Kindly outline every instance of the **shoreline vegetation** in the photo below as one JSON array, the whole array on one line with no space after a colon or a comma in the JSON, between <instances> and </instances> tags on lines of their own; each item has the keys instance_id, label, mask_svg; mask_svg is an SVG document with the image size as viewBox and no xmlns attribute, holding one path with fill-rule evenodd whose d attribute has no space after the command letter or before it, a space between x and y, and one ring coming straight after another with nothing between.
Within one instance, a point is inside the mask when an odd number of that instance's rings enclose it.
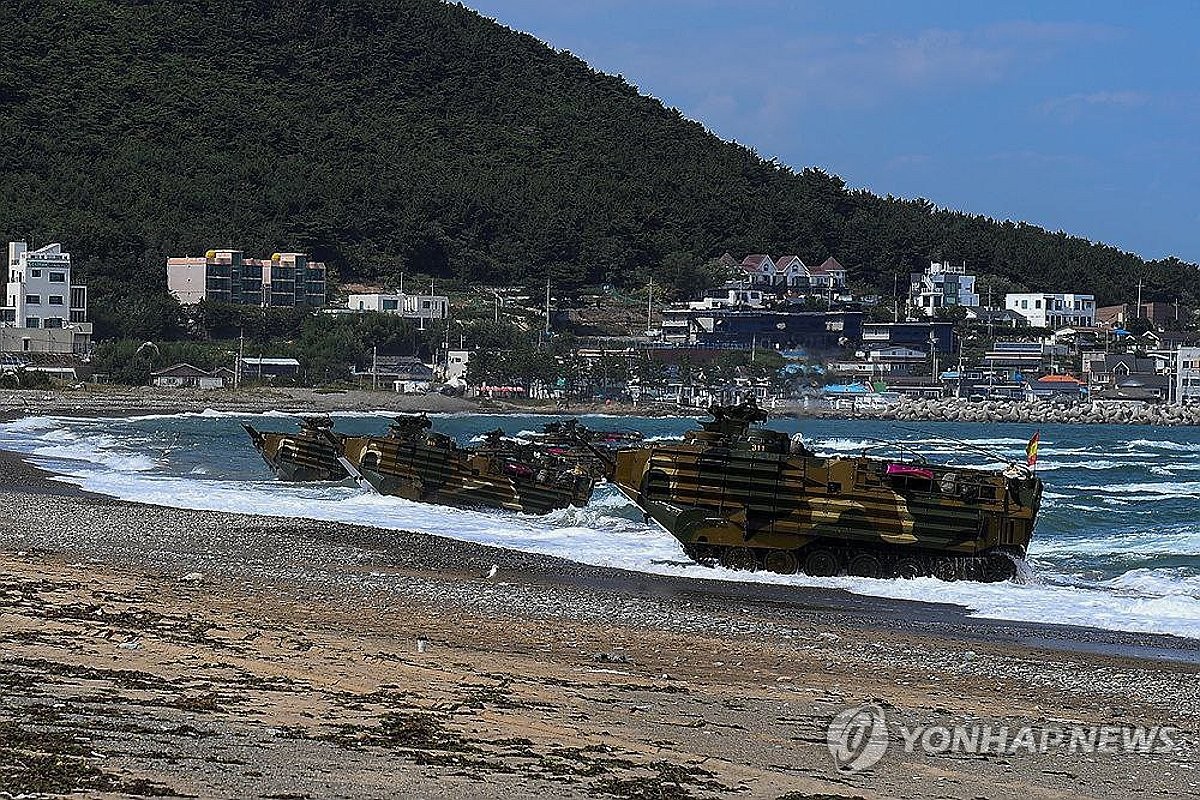
<instances>
[{"instance_id":1,"label":"shoreline vegetation","mask_svg":"<svg viewBox=\"0 0 1200 800\"><path fill-rule=\"evenodd\" d=\"M1189 640L1042 624L978 620L954 607L856 596L839 591L643 575L421 534L310 520L182 510L116 501L63 485L10 454L0 453L0 495L9 511L0 521L0 643L0 790L11 794L84 792L142 795L335 797L439 796L473 798L516 796L629 798L1050 797L1188 797L1195 754L1200 665ZM834 715L867 702L883 708L890 726L976 724L1015 729L1053 724L1177 725L1179 750L1165 754L1021 751L979 755L906 752L897 736L877 766L857 775L838 774L825 745L825 730Z\"/></svg>"},{"instance_id":2,"label":"shoreline vegetation","mask_svg":"<svg viewBox=\"0 0 1200 800\"><path fill-rule=\"evenodd\" d=\"M257 387L240 390L206 390L88 385L80 389L0 390L0 420L12 420L27 416L68 416L91 417L217 412L256 414L273 411L294 414L319 414L335 412L521 414L563 416L598 414L633 416L703 416L705 410L657 404L593 403L564 405L496 399L452 397L439 394L405 395L384 391ZM927 422L960 422L1038 424L1111 424L1164 426L1200 426L1200 406L1189 406L1108 401L1062 404L1045 401L970 401L961 398L905 399L886 405L864 400L843 400L838 407L819 402L785 401L766 406L770 416L823 419L870 419Z\"/></svg>"}]
</instances>

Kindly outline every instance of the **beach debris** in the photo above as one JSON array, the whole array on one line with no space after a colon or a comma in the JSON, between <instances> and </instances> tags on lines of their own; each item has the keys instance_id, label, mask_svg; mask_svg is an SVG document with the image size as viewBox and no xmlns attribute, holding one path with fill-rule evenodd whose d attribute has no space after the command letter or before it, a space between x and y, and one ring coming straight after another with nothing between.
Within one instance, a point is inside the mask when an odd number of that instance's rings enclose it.
<instances>
[{"instance_id":1,"label":"beach debris","mask_svg":"<svg viewBox=\"0 0 1200 800\"><path fill-rule=\"evenodd\" d=\"M140 640L131 640L125 642L117 643L117 648L125 650L136 650L140 648Z\"/></svg>"},{"instance_id":2,"label":"beach debris","mask_svg":"<svg viewBox=\"0 0 1200 800\"><path fill-rule=\"evenodd\" d=\"M479 576L485 579L494 579L498 573L499 569L498 565L493 564L486 574Z\"/></svg>"},{"instance_id":3,"label":"beach debris","mask_svg":"<svg viewBox=\"0 0 1200 800\"><path fill-rule=\"evenodd\" d=\"M626 655L613 652L601 652L593 655L592 660L601 663L631 664L634 663L633 659Z\"/></svg>"},{"instance_id":4,"label":"beach debris","mask_svg":"<svg viewBox=\"0 0 1200 800\"><path fill-rule=\"evenodd\" d=\"M199 583L203 581L205 577L204 573L200 572L192 572L183 576L180 580L186 583Z\"/></svg>"},{"instance_id":5,"label":"beach debris","mask_svg":"<svg viewBox=\"0 0 1200 800\"><path fill-rule=\"evenodd\" d=\"M428 640L419 637L416 641L416 651L419 653L426 653L428 648L429 644Z\"/></svg>"}]
</instances>

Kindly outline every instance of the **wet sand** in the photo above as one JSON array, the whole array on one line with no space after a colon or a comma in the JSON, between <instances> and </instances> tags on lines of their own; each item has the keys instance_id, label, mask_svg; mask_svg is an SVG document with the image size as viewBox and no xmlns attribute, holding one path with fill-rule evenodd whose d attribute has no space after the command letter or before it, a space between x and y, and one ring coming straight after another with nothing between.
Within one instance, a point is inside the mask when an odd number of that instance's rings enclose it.
<instances>
[{"instance_id":1,"label":"wet sand","mask_svg":"<svg viewBox=\"0 0 1200 800\"><path fill-rule=\"evenodd\" d=\"M0 792L166 794L227 797L708 797L1177 797L1194 796L1200 689L1195 643L1170 637L1118 634L1087 629L973 620L954 607L860 597L841 592L649 576L411 533L319 522L157 508L86 495L5 454L0 460ZM1012 726L1070 723L1175 725L1181 729L1177 750L1165 754L1029 753L973 755L905 753L896 735L879 765L857 775L839 775L824 742L828 722L839 711L866 702L883 706L890 726L973 721Z\"/></svg>"}]
</instances>

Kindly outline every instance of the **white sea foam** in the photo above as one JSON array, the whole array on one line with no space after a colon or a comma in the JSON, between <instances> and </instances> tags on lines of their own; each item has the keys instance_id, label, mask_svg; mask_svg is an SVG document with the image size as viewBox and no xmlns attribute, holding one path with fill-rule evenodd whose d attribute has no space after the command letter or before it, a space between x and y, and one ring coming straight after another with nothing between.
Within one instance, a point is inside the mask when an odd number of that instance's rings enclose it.
<instances>
[{"instance_id":1,"label":"white sea foam","mask_svg":"<svg viewBox=\"0 0 1200 800\"><path fill-rule=\"evenodd\" d=\"M1158 499L1169 498L1184 498L1200 496L1200 481L1170 481L1166 482L1137 482L1095 485L1072 486L1068 488L1083 492L1090 492L1102 494L1109 493L1124 495L1136 495Z\"/></svg>"},{"instance_id":2,"label":"white sea foam","mask_svg":"<svg viewBox=\"0 0 1200 800\"><path fill-rule=\"evenodd\" d=\"M1071 536L1047 536L1035 537L1029 550L1034 557L1045 556L1086 555L1091 556L1116 556L1127 559L1161 556L1200 556L1200 527L1187 523L1168 526L1155 526L1152 519L1147 521L1146 526L1130 530L1105 532L1105 535L1083 534Z\"/></svg>"},{"instance_id":3,"label":"white sea foam","mask_svg":"<svg viewBox=\"0 0 1200 800\"><path fill-rule=\"evenodd\" d=\"M35 432L58 427L60 423L60 418L45 416L29 416L0 424L0 432L7 433Z\"/></svg>"},{"instance_id":4,"label":"white sea foam","mask_svg":"<svg viewBox=\"0 0 1200 800\"><path fill-rule=\"evenodd\" d=\"M1095 459L1080 461L1061 461L1045 458L1038 460L1037 471L1042 472L1049 472L1067 469L1082 469L1090 471L1102 471L1128 468L1130 464L1106 459Z\"/></svg>"},{"instance_id":5,"label":"white sea foam","mask_svg":"<svg viewBox=\"0 0 1200 800\"><path fill-rule=\"evenodd\" d=\"M1161 440L1133 439L1127 442L1123 443L1122 447L1132 450L1154 449L1181 452L1191 452L1200 453L1200 443L1181 442Z\"/></svg>"}]
</instances>

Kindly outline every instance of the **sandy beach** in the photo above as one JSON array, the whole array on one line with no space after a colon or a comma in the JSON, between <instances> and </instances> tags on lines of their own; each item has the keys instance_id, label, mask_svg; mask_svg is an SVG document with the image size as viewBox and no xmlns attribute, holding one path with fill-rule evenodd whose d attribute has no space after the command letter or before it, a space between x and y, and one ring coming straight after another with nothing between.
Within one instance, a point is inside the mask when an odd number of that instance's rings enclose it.
<instances>
[{"instance_id":1,"label":"sandy beach","mask_svg":"<svg viewBox=\"0 0 1200 800\"><path fill-rule=\"evenodd\" d=\"M219 797L615 797L642 798L735 797L789 798L1194 796L1200 673L1194 641L968 618L953 607L864 598L840 592L649 576L423 535L319 522L166 509L90 497L6 455L0 463L1 636L0 792ZM903 726L964 723L1004 726L1167 724L1179 730L1170 753L908 753L894 731ZM837 772L825 741L832 716L865 702L885 711L892 741L879 763L857 775Z\"/></svg>"}]
</instances>

